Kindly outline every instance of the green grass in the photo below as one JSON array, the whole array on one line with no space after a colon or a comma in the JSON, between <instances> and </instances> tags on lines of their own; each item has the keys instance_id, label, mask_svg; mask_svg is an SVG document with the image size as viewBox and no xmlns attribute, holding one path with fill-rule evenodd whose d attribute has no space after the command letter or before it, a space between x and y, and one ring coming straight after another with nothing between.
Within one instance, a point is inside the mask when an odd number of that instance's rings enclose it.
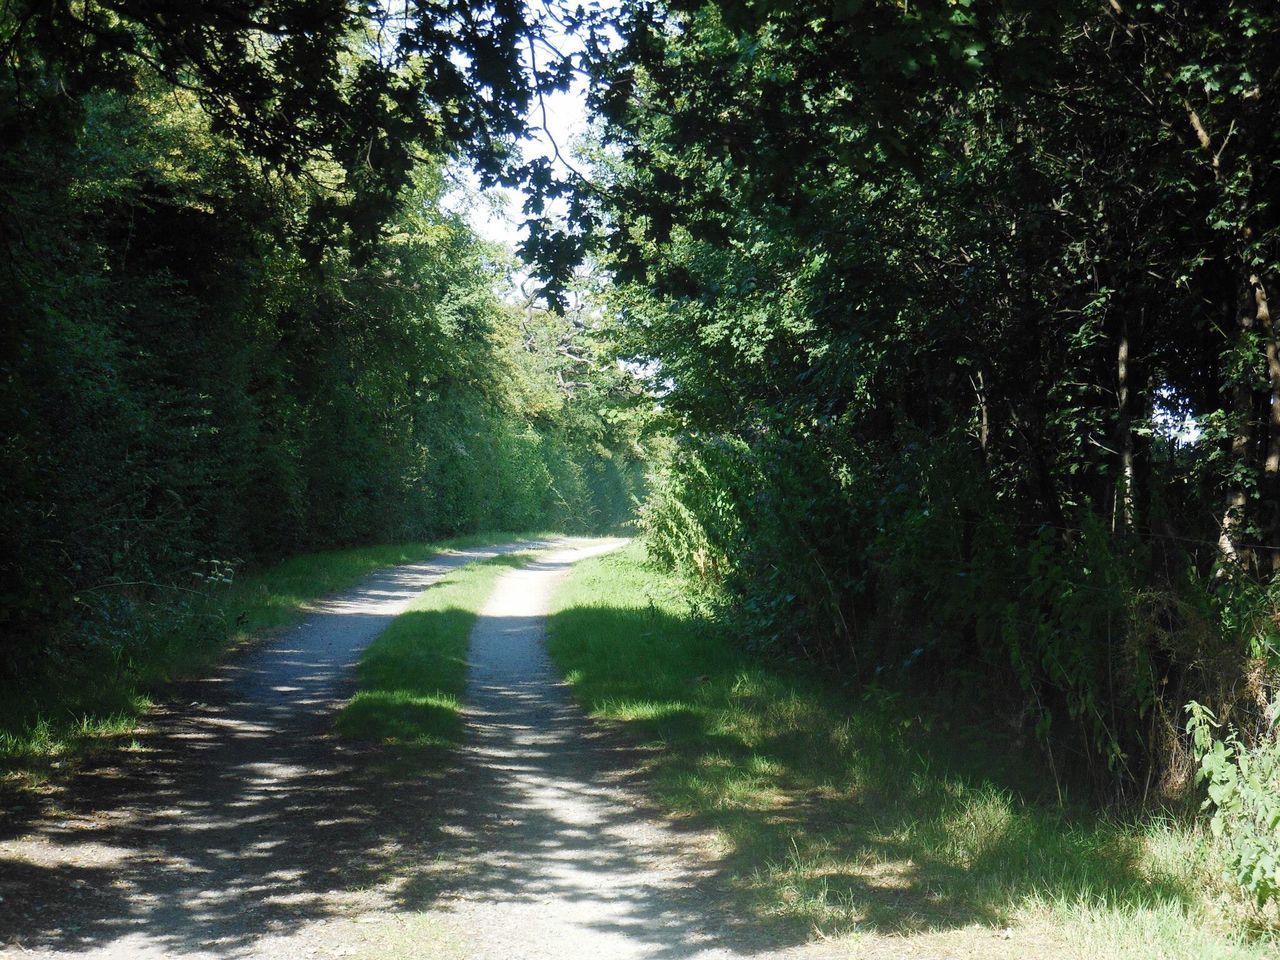
<instances>
[{"instance_id":1,"label":"green grass","mask_svg":"<svg viewBox=\"0 0 1280 960\"><path fill-rule=\"evenodd\" d=\"M1032 800L1008 785L1034 779L1036 764L993 731L937 716L883 690L857 697L812 673L765 665L743 654L684 595L678 582L646 565L642 547L636 546L576 566L557 597L549 635L550 650L589 712L655 747L647 770L655 798L673 814L710 829L725 883L743 915L779 936L847 936L872 952L905 942L940 955L1162 958L1166 960L1275 957L1280 941L1260 929L1221 880L1221 864L1200 825L1159 817L1120 819Z\"/></svg>"},{"instance_id":2,"label":"green grass","mask_svg":"<svg viewBox=\"0 0 1280 960\"><path fill-rule=\"evenodd\" d=\"M243 620L236 633L240 637L291 624L299 618L302 607L318 598L350 588L376 570L420 561L446 549L457 549L556 536L547 532L498 532L487 534L465 536L437 542L370 546L299 555L241 578L231 589L224 603L227 614Z\"/></svg>"},{"instance_id":3,"label":"green grass","mask_svg":"<svg viewBox=\"0 0 1280 960\"><path fill-rule=\"evenodd\" d=\"M469 637L479 612L501 572L528 562L528 554L508 554L458 569L428 589L364 651L358 670L359 689L339 715L337 723L338 733L351 738L376 742L400 750L457 745L462 730L461 699L464 691Z\"/></svg>"},{"instance_id":4,"label":"green grass","mask_svg":"<svg viewBox=\"0 0 1280 960\"><path fill-rule=\"evenodd\" d=\"M138 724L171 681L201 674L233 647L269 635L299 620L308 602L349 588L377 569L423 560L442 550L543 537L550 534L497 532L436 542L349 548L299 555L270 566L237 575L231 584L213 587L208 593L190 595L189 603L158 606L137 632L112 649L82 651L75 663L55 664L45 676L30 678L21 690L0 690L0 780L23 786L39 785L55 771L92 753L131 747Z\"/></svg>"}]
</instances>

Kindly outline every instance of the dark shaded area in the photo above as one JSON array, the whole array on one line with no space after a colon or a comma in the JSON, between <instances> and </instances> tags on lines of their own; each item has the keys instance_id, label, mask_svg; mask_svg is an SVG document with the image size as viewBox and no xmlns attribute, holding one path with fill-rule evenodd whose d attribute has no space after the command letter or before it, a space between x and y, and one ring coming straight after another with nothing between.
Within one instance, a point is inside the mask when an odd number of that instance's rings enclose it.
<instances>
[{"instance_id":1,"label":"dark shaded area","mask_svg":"<svg viewBox=\"0 0 1280 960\"><path fill-rule=\"evenodd\" d=\"M1275 316L1280 279L1280 73L1280 7L1271 0L1117 0L1110 2L751 3L622 4L633 38L623 63L599 57L604 136L618 155L606 193L623 349L650 365L653 387L682 426L670 467L644 516L660 556L720 588L752 644L869 680L905 674L945 691L993 701L1053 755L1054 767L1107 801L1169 801L1187 791L1193 761L1182 727L1188 702L1206 703L1268 751L1277 749L1266 706L1276 699L1280 596L1280 357Z\"/></svg>"}]
</instances>

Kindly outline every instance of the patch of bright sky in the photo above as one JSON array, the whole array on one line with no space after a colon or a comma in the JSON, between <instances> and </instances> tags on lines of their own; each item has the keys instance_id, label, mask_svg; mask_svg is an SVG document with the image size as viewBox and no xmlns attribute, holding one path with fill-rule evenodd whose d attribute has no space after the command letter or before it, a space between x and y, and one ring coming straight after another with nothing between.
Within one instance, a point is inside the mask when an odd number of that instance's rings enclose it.
<instances>
[{"instance_id":1,"label":"patch of bright sky","mask_svg":"<svg viewBox=\"0 0 1280 960\"><path fill-rule=\"evenodd\" d=\"M545 92L541 98L535 96L526 119L531 135L520 144L525 159L548 158L557 174L567 176L569 172L557 158L557 153L573 162L575 146L587 132L589 125L585 81L576 76L569 90ZM480 189L478 176L462 162L452 172L457 185L445 198L446 208L465 215L472 228L483 238L513 251L523 237L522 227L525 217L522 209L525 198L520 191L503 188ZM556 16L556 2L531 4L529 14L542 23L548 42L557 50L567 53L581 48L575 38L565 32ZM551 57L551 50L537 49L540 62ZM553 207L548 212L553 218L557 212Z\"/></svg>"},{"instance_id":2,"label":"patch of bright sky","mask_svg":"<svg viewBox=\"0 0 1280 960\"><path fill-rule=\"evenodd\" d=\"M1196 443L1202 435L1202 430L1191 412L1189 403L1166 384L1156 390L1152 416L1152 425L1157 433L1174 441L1177 445L1182 446Z\"/></svg>"}]
</instances>

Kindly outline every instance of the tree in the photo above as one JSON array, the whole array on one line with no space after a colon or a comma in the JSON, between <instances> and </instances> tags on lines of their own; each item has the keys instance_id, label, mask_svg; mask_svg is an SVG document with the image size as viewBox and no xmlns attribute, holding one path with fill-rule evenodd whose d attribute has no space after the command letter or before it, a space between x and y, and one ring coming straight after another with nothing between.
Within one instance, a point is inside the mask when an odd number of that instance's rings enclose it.
<instances>
[{"instance_id":1,"label":"tree","mask_svg":"<svg viewBox=\"0 0 1280 960\"><path fill-rule=\"evenodd\" d=\"M672 555L719 574L762 638L866 671L999 676L1016 712L1103 783L1134 782L1170 747L1182 699L1249 672L1245 662L1272 641L1262 621L1239 616L1269 575L1276 502L1269 458L1275 353L1266 296L1276 259L1274 132L1276 15L1267 4L970 2L807 5L690 3L630 6L620 49L594 63L594 102L606 119L601 219L622 293L620 334L637 360L649 361L687 432L667 490L680 504L651 511ZM1203 435L1179 447L1157 428L1166 404L1191 414ZM674 529L675 517L701 524L697 537Z\"/></svg>"}]
</instances>

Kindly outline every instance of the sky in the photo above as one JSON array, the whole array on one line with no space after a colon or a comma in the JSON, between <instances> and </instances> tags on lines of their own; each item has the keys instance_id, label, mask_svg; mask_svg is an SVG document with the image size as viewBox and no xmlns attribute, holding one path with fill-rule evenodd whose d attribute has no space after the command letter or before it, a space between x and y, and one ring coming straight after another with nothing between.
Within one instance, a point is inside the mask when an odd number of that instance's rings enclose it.
<instances>
[{"instance_id":1,"label":"sky","mask_svg":"<svg viewBox=\"0 0 1280 960\"><path fill-rule=\"evenodd\" d=\"M571 159L574 145L589 128L585 84L579 77L569 90L549 92L540 101L535 97L526 119L533 135L521 145L526 158L546 157L558 167L552 142L558 146L561 154ZM468 169L460 169L457 174L463 188L453 191L446 201L451 208L465 212L472 227L481 237L514 250L521 238L523 196L520 191L497 188L481 192L477 177ZM574 48L573 38L564 34L553 21L547 21L548 40L561 50Z\"/></svg>"}]
</instances>

